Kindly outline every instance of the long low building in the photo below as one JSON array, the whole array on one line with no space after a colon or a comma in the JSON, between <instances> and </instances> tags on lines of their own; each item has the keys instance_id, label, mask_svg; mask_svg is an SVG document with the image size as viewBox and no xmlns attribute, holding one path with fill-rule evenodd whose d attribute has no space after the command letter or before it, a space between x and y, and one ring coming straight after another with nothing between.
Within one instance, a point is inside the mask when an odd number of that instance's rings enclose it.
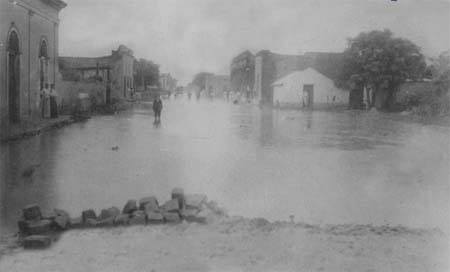
<instances>
[{"instance_id":1,"label":"long low building","mask_svg":"<svg viewBox=\"0 0 450 272\"><path fill-rule=\"evenodd\" d=\"M272 84L273 90L273 105L278 106L313 108L315 106L329 106L344 105L348 103L349 92L339 88L334 84L333 80L329 78L312 68L308 68L303 70L295 71L278 80Z\"/></svg>"},{"instance_id":2,"label":"long low building","mask_svg":"<svg viewBox=\"0 0 450 272\"><path fill-rule=\"evenodd\" d=\"M265 105L274 105L274 83L296 71L303 71L308 68L312 68L318 72L331 80L337 78L342 62L342 53L322 52L308 52L302 55L289 55L277 54L266 50L262 50L256 54L255 61L255 72L254 76L255 80L254 88L254 92L259 103ZM303 86L299 86L298 88L303 88Z\"/></svg>"},{"instance_id":3,"label":"long low building","mask_svg":"<svg viewBox=\"0 0 450 272\"><path fill-rule=\"evenodd\" d=\"M111 55L102 57L96 57L92 58L86 57L59 57L59 69L62 76L63 84L67 86L67 82L79 82L92 80L101 82L105 85L106 91L103 95L103 101L108 103L113 99L124 99L131 98L134 87L134 58L132 50L121 44L118 49L112 51Z\"/></svg>"}]
</instances>

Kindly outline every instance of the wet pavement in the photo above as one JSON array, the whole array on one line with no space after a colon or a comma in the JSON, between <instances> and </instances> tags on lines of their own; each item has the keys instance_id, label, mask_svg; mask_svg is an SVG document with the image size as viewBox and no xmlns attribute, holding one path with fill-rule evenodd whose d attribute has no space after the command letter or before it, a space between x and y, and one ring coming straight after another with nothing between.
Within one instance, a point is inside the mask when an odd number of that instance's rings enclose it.
<instances>
[{"instance_id":1,"label":"wet pavement","mask_svg":"<svg viewBox=\"0 0 450 272\"><path fill-rule=\"evenodd\" d=\"M325 224L357 223L362 224L400 224L412 227L438 227L445 231L450 230L450 128L393 120L392 115L369 112L348 111L338 112L315 112L263 110L251 105L236 105L218 101L190 101L179 99L165 102L161 125L154 125L150 104L141 104L129 113L95 117L90 120L21 141L0 145L0 234L16 232L16 221L23 206L37 202L45 211L56 207L68 210L75 217L84 209L93 208L97 210L114 205L121 208L127 200L152 195L165 201L173 187L182 187L188 192L204 193L224 207L232 214L254 217L264 217L271 220L289 220L289 215L295 215L295 221Z\"/></svg>"}]
</instances>

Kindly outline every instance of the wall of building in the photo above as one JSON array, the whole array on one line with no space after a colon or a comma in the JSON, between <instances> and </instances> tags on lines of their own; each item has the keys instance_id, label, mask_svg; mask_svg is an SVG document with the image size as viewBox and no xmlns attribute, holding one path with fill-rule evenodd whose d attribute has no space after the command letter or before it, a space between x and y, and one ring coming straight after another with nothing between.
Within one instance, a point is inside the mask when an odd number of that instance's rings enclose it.
<instances>
[{"instance_id":1,"label":"wall of building","mask_svg":"<svg viewBox=\"0 0 450 272\"><path fill-rule=\"evenodd\" d=\"M348 97L349 93L347 91L337 88L332 80L311 68L301 71L297 71L290 74L279 80L274 83L274 90L273 101L274 105L303 105L303 101L307 99L303 91L304 85L313 85L314 100L313 101L314 105L342 105L348 103Z\"/></svg>"},{"instance_id":2,"label":"wall of building","mask_svg":"<svg viewBox=\"0 0 450 272\"><path fill-rule=\"evenodd\" d=\"M41 1L35 0L17 0L15 4L6 0L0 0L0 120L2 127L2 131L6 131L9 125L8 84L7 80L8 40L10 31L15 30L19 36L20 46L20 76L19 97L20 119L29 119L40 118L39 110L40 98L40 80L39 74L40 68L39 51L42 40L45 40L47 44L48 64L48 84L54 84L56 80L57 68L56 62L58 53L58 11L54 8L47 5Z\"/></svg>"},{"instance_id":3,"label":"wall of building","mask_svg":"<svg viewBox=\"0 0 450 272\"><path fill-rule=\"evenodd\" d=\"M177 86L177 80L172 77L170 73L163 73L165 74L161 74L159 79L160 85L162 90L166 91L175 92L175 90Z\"/></svg>"},{"instance_id":4,"label":"wall of building","mask_svg":"<svg viewBox=\"0 0 450 272\"><path fill-rule=\"evenodd\" d=\"M231 91L241 93L239 94L251 96L252 99L256 97L254 85L255 81L255 56L249 51L244 51L233 59L230 66L230 85Z\"/></svg>"},{"instance_id":5,"label":"wall of building","mask_svg":"<svg viewBox=\"0 0 450 272\"><path fill-rule=\"evenodd\" d=\"M71 81L58 81L59 90L58 95L57 101L61 112L67 114L71 114L76 107L79 101L80 94L86 94L89 98L90 101L95 100L97 105L104 105L106 102L106 84L103 82L93 82L77 81L79 82Z\"/></svg>"},{"instance_id":6,"label":"wall of building","mask_svg":"<svg viewBox=\"0 0 450 272\"><path fill-rule=\"evenodd\" d=\"M113 51L112 58L113 60L111 64L112 69L111 74L112 89L111 96L113 98L119 99L130 98L131 94L130 91L134 86L134 76L133 78L134 70L134 58L131 50L121 45L117 51Z\"/></svg>"},{"instance_id":7,"label":"wall of building","mask_svg":"<svg viewBox=\"0 0 450 272\"><path fill-rule=\"evenodd\" d=\"M272 105L273 101L273 88L272 84L277 80L295 71L302 70L311 67L330 78L335 78L340 66L342 54L338 53L326 53L318 52L306 53L303 55L285 55L273 53L267 50L263 50L256 54L255 63L255 84L254 89L261 104Z\"/></svg>"},{"instance_id":8,"label":"wall of building","mask_svg":"<svg viewBox=\"0 0 450 272\"><path fill-rule=\"evenodd\" d=\"M257 95L260 104L265 105L272 105L273 97L273 89L272 84L276 79L276 69L275 62L270 51L261 51L256 55L255 62L255 92Z\"/></svg>"}]
</instances>

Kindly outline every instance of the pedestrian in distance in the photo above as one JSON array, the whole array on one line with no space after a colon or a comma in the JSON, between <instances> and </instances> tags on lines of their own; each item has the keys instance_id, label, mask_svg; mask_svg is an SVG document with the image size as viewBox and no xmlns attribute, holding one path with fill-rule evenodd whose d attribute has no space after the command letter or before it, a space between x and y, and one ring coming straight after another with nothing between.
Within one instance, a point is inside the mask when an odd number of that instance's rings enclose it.
<instances>
[{"instance_id":1,"label":"pedestrian in distance","mask_svg":"<svg viewBox=\"0 0 450 272\"><path fill-rule=\"evenodd\" d=\"M161 113L163 106L162 101L159 95L154 99L153 104L153 108L155 119L155 123L159 123L160 121Z\"/></svg>"}]
</instances>

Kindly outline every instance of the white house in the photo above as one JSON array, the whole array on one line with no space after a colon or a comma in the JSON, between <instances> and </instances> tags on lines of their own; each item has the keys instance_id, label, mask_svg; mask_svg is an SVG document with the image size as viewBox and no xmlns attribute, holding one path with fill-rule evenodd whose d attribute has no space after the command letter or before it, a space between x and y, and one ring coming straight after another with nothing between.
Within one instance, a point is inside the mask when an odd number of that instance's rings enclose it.
<instances>
[{"instance_id":1,"label":"white house","mask_svg":"<svg viewBox=\"0 0 450 272\"><path fill-rule=\"evenodd\" d=\"M300 71L295 71L276 81L272 84L273 90L273 105L278 106L310 107L315 106L330 106L347 104L349 95L348 91L336 87L332 79L329 78L312 68L308 68Z\"/></svg>"}]
</instances>

